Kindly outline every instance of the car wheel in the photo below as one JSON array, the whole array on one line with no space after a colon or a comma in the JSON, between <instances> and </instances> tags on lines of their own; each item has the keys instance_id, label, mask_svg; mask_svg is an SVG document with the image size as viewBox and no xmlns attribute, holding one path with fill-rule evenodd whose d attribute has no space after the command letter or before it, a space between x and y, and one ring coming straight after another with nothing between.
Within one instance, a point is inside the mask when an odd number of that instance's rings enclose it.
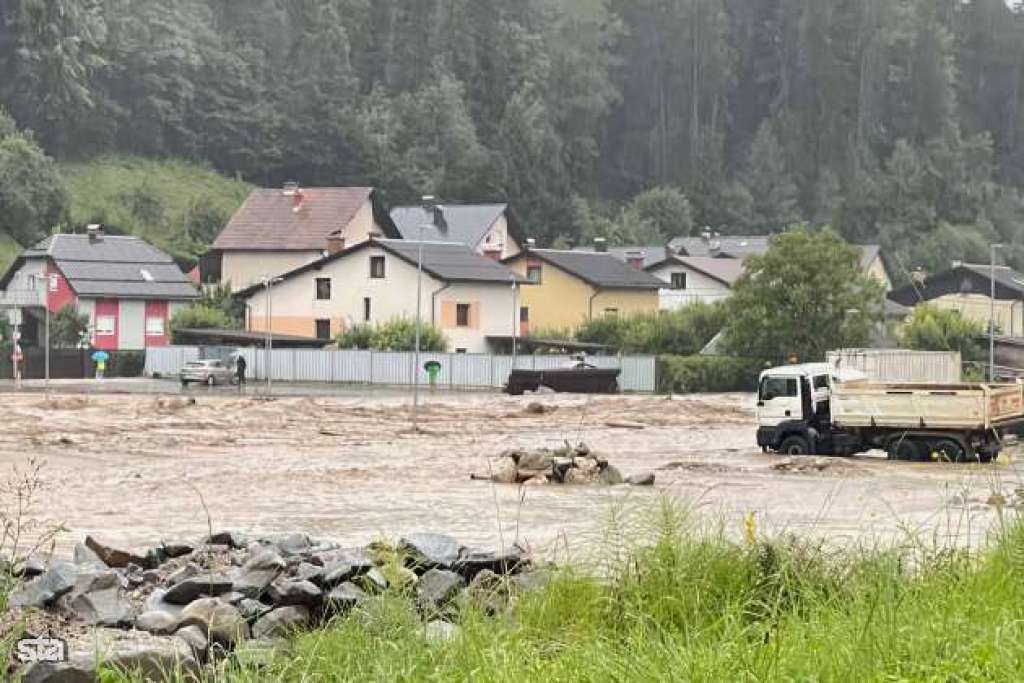
<instances>
[{"instance_id":1,"label":"car wheel","mask_svg":"<svg viewBox=\"0 0 1024 683\"><path fill-rule=\"evenodd\" d=\"M779 448L779 453L792 456L797 455L806 455L810 453L810 448L808 440L802 436L792 435L783 440Z\"/></svg>"}]
</instances>

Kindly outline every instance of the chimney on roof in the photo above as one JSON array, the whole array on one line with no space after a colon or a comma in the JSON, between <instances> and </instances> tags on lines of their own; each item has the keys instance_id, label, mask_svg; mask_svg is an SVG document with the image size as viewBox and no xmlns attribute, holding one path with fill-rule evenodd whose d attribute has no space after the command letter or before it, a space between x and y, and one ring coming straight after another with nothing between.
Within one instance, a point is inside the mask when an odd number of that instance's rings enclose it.
<instances>
[{"instance_id":1,"label":"chimney on roof","mask_svg":"<svg viewBox=\"0 0 1024 683\"><path fill-rule=\"evenodd\" d=\"M528 251L536 248L536 239L534 238L528 238L526 241Z\"/></svg>"},{"instance_id":2,"label":"chimney on roof","mask_svg":"<svg viewBox=\"0 0 1024 683\"><path fill-rule=\"evenodd\" d=\"M90 242L96 242L101 241L104 235L102 224L89 224L87 227L87 234Z\"/></svg>"},{"instance_id":3,"label":"chimney on roof","mask_svg":"<svg viewBox=\"0 0 1024 683\"><path fill-rule=\"evenodd\" d=\"M951 263L951 268L954 269L961 267L963 265L963 261L961 260L953 260Z\"/></svg>"},{"instance_id":4,"label":"chimney on roof","mask_svg":"<svg viewBox=\"0 0 1024 683\"><path fill-rule=\"evenodd\" d=\"M327 249L328 255L332 255L344 250L345 246L345 239L343 235L339 233L334 233L327 236Z\"/></svg>"},{"instance_id":5,"label":"chimney on roof","mask_svg":"<svg viewBox=\"0 0 1024 683\"><path fill-rule=\"evenodd\" d=\"M645 255L644 251L634 250L626 253L626 260L629 265L639 270L643 270L645 261Z\"/></svg>"},{"instance_id":6,"label":"chimney on roof","mask_svg":"<svg viewBox=\"0 0 1024 683\"><path fill-rule=\"evenodd\" d=\"M303 209L305 197L303 192L300 188L296 188L292 195L293 201L293 212L297 213Z\"/></svg>"},{"instance_id":7,"label":"chimney on roof","mask_svg":"<svg viewBox=\"0 0 1024 683\"><path fill-rule=\"evenodd\" d=\"M299 189L298 183L293 181L288 182L284 183L283 190L283 196L293 196L295 192Z\"/></svg>"},{"instance_id":8,"label":"chimney on roof","mask_svg":"<svg viewBox=\"0 0 1024 683\"><path fill-rule=\"evenodd\" d=\"M607 252L607 242L606 238L602 237L594 237L594 248L596 252L604 253Z\"/></svg>"}]
</instances>

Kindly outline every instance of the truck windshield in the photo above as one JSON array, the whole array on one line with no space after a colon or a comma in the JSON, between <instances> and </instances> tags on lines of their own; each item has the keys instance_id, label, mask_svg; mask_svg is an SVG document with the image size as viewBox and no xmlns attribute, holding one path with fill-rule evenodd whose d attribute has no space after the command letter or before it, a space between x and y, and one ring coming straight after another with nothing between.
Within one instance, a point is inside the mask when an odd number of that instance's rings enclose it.
<instances>
[{"instance_id":1,"label":"truck windshield","mask_svg":"<svg viewBox=\"0 0 1024 683\"><path fill-rule=\"evenodd\" d=\"M762 379L759 392L759 399L763 401L767 401L782 397L798 397L798 384L796 378L774 377L766 377Z\"/></svg>"}]
</instances>

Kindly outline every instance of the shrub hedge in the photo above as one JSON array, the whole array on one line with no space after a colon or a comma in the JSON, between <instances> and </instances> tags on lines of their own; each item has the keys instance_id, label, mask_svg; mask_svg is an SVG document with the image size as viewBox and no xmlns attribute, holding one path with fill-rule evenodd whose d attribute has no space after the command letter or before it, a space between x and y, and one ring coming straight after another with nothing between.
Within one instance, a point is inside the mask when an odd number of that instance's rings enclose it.
<instances>
[{"instance_id":1,"label":"shrub hedge","mask_svg":"<svg viewBox=\"0 0 1024 683\"><path fill-rule=\"evenodd\" d=\"M764 366L763 362L754 359L710 356L660 356L658 360L658 392L663 393L707 393L741 391L752 391L756 388L758 376Z\"/></svg>"}]
</instances>

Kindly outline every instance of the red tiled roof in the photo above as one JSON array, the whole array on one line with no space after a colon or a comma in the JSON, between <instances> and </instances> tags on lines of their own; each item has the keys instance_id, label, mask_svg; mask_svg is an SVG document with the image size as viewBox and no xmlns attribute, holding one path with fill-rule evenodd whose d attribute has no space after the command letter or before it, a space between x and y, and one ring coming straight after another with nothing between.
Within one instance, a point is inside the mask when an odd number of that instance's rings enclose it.
<instances>
[{"instance_id":1,"label":"red tiled roof","mask_svg":"<svg viewBox=\"0 0 1024 683\"><path fill-rule=\"evenodd\" d=\"M372 198L373 187L344 187L340 188L301 188L303 200L301 210L295 211L294 197L285 194L282 189L257 189L249 196L214 242L213 248L219 250L323 250L328 235L346 228L363 205Z\"/></svg>"}]
</instances>

